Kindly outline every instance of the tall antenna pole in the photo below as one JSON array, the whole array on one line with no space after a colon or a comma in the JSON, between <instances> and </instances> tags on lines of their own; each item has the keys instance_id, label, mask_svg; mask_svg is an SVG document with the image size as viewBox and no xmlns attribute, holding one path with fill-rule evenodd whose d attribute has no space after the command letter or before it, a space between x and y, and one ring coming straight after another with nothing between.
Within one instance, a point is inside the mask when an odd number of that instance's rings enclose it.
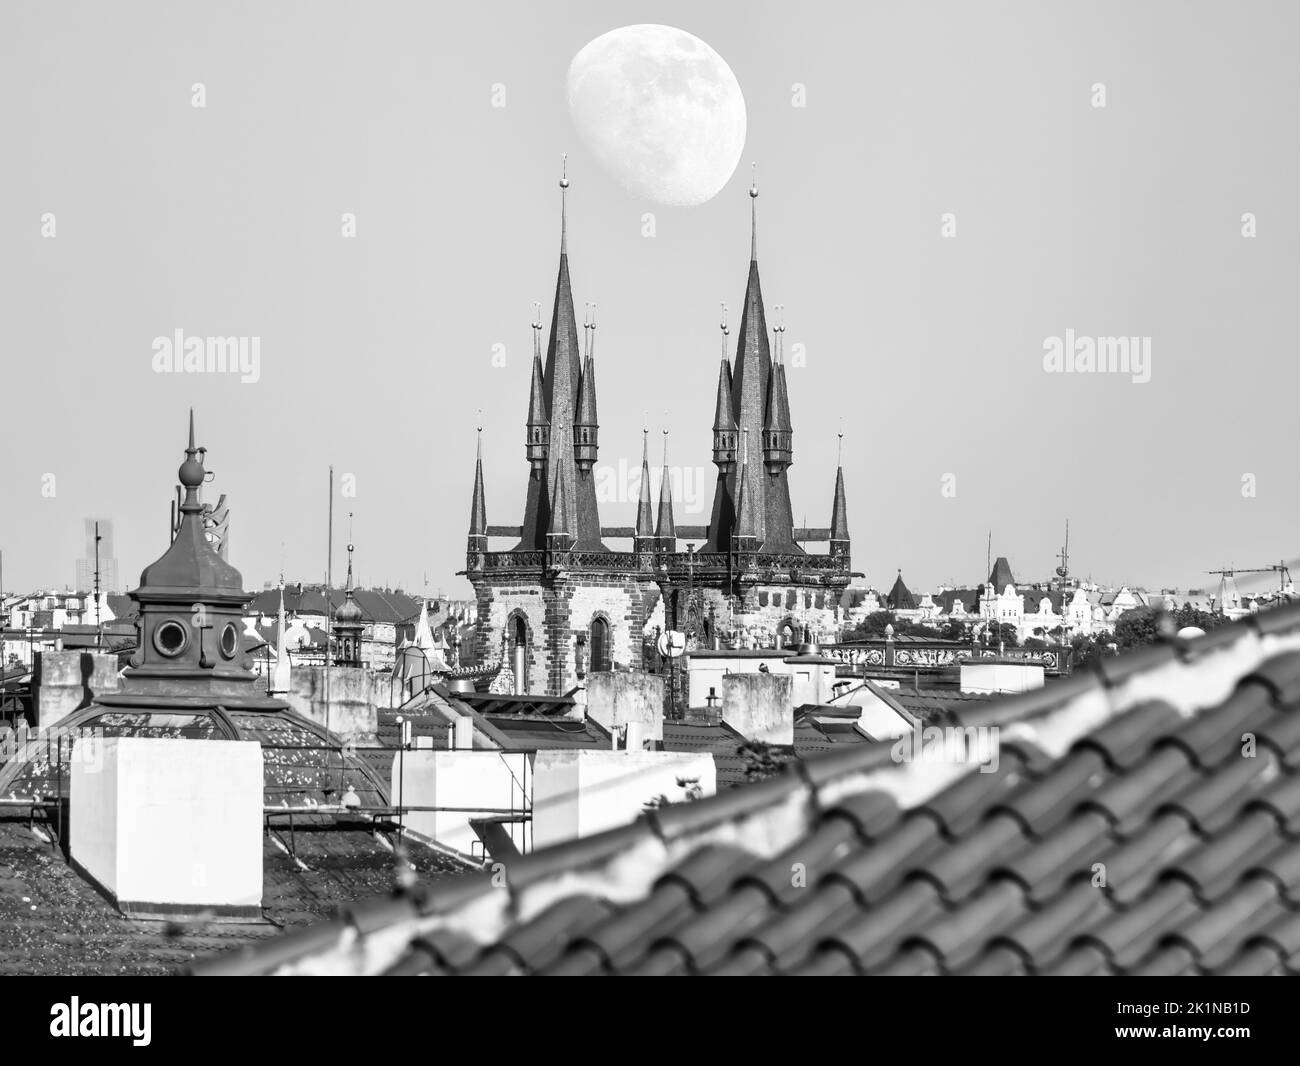
<instances>
[{"instance_id":1,"label":"tall antenna pole","mask_svg":"<svg viewBox=\"0 0 1300 1066\"><path fill-rule=\"evenodd\" d=\"M986 572L991 574L991 529L988 534L986 553Z\"/></svg>"},{"instance_id":2,"label":"tall antenna pole","mask_svg":"<svg viewBox=\"0 0 1300 1066\"><path fill-rule=\"evenodd\" d=\"M99 531L99 520L94 521L95 570L94 581L95 615L97 631L96 646L100 646L100 641L102 636L100 602L100 590L101 584L99 547L101 539Z\"/></svg>"},{"instance_id":3,"label":"tall antenna pole","mask_svg":"<svg viewBox=\"0 0 1300 1066\"><path fill-rule=\"evenodd\" d=\"M329 471L328 514L327 525L327 561L325 607L325 633L326 637L325 650L324 684L325 700L325 728L329 728L330 711L329 686L331 655L332 611L332 540L333 518L333 468L330 464Z\"/></svg>"}]
</instances>

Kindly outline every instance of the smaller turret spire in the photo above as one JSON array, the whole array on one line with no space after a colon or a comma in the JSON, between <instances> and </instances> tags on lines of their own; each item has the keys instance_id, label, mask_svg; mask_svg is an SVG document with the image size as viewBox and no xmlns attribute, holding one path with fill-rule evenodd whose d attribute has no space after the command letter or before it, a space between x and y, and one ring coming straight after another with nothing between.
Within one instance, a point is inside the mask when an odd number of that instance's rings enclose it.
<instances>
[{"instance_id":1,"label":"smaller turret spire","mask_svg":"<svg viewBox=\"0 0 1300 1066\"><path fill-rule=\"evenodd\" d=\"M842 449L844 433L841 427L838 437L837 469L832 512L830 538L832 555L845 555L848 550L849 534L847 523L846 497L842 465Z\"/></svg>"},{"instance_id":2,"label":"smaller turret spire","mask_svg":"<svg viewBox=\"0 0 1300 1066\"><path fill-rule=\"evenodd\" d=\"M471 521L469 531L470 537L486 537L486 518L484 482L482 460L482 439L483 427L480 420L477 430L475 474L471 510Z\"/></svg>"},{"instance_id":3,"label":"smaller turret spire","mask_svg":"<svg viewBox=\"0 0 1300 1066\"><path fill-rule=\"evenodd\" d=\"M540 301L533 301L534 315L532 323L534 345L531 387L526 429L526 454L535 472L540 472L547 458L550 435L550 423L544 385L544 378L541 351L542 305Z\"/></svg>"},{"instance_id":4,"label":"smaller turret spire","mask_svg":"<svg viewBox=\"0 0 1300 1066\"><path fill-rule=\"evenodd\" d=\"M667 460L668 428L663 429L663 456L662 475L657 518L656 536L661 551L676 551L676 537L670 474Z\"/></svg>"},{"instance_id":5,"label":"smaller turret spire","mask_svg":"<svg viewBox=\"0 0 1300 1066\"><path fill-rule=\"evenodd\" d=\"M596 386L594 367L594 342L597 306L595 302L587 302L584 316L585 354L578 390L577 416L575 422L575 457L581 470L590 470L596 461L598 450L598 428Z\"/></svg>"},{"instance_id":6,"label":"smaller turret spire","mask_svg":"<svg viewBox=\"0 0 1300 1066\"><path fill-rule=\"evenodd\" d=\"M636 524L634 532L638 550L642 550L645 541L654 536L652 525L652 511L649 468L648 463L648 427L643 427L643 454L641 470L641 479Z\"/></svg>"},{"instance_id":7,"label":"smaller turret spire","mask_svg":"<svg viewBox=\"0 0 1300 1066\"><path fill-rule=\"evenodd\" d=\"M792 461L792 431L785 371L783 360L784 305L774 305L774 353L772 359L768 401L763 433L764 457L768 473L774 473L788 467Z\"/></svg>"},{"instance_id":8,"label":"smaller turret spire","mask_svg":"<svg viewBox=\"0 0 1300 1066\"><path fill-rule=\"evenodd\" d=\"M728 470L735 457L737 428L732 405L732 374L727 348L728 342L727 305L722 303L721 334L722 349L713 430L713 460L723 471Z\"/></svg>"}]
</instances>

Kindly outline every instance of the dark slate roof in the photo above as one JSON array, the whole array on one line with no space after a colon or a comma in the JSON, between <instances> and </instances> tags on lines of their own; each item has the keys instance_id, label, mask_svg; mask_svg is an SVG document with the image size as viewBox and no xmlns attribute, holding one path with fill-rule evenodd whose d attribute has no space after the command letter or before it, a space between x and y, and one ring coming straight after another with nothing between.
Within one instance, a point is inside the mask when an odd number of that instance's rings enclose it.
<instances>
[{"instance_id":1,"label":"dark slate roof","mask_svg":"<svg viewBox=\"0 0 1300 1066\"><path fill-rule=\"evenodd\" d=\"M947 614L953 613L955 603L960 603L964 613L974 613L978 610L979 600L982 591L982 587L974 589L951 589L933 595L932 599L938 607L940 613Z\"/></svg>"},{"instance_id":2,"label":"dark slate roof","mask_svg":"<svg viewBox=\"0 0 1300 1066\"><path fill-rule=\"evenodd\" d=\"M420 610L420 600L398 590L370 589L354 589L354 600L362 609L364 622L375 624L397 624L414 621ZM343 588L332 589L328 602L322 589L287 585L283 591L286 614L322 614L337 609L347 598ZM252 597L248 611L274 617L279 609L280 593L278 588L261 591Z\"/></svg>"},{"instance_id":3,"label":"dark slate roof","mask_svg":"<svg viewBox=\"0 0 1300 1066\"><path fill-rule=\"evenodd\" d=\"M904 610L915 609L917 605L915 598L903 581L900 571L892 588L886 599L889 607L898 610Z\"/></svg>"},{"instance_id":4,"label":"dark slate roof","mask_svg":"<svg viewBox=\"0 0 1300 1066\"><path fill-rule=\"evenodd\" d=\"M1014 585L1015 581L1008 560L1000 555L997 559L989 576L988 582L997 594L1001 594L1008 584Z\"/></svg>"},{"instance_id":5,"label":"dark slate roof","mask_svg":"<svg viewBox=\"0 0 1300 1066\"><path fill-rule=\"evenodd\" d=\"M981 773L973 763L895 760L888 745L849 745L794 766L795 771L705 800L651 811L629 826L511 860L505 893L488 877L466 877L356 913L355 929L383 928L372 953L356 952L348 928L285 939L270 953L213 961L211 972L295 972L300 963L337 973L736 974L1300 974L1300 606L1259 614L1188 642L1170 642L1099 662L1065 682L1024 695L948 708L946 725L1001 729L997 772ZM807 888L791 886L792 863L805 869Z\"/></svg>"}]
</instances>

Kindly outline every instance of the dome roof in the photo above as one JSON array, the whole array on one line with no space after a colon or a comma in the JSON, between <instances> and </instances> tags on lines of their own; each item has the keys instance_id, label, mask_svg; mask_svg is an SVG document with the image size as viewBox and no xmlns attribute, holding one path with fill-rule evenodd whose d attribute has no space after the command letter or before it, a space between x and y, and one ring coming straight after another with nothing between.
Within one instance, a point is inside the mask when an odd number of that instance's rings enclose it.
<instances>
[{"instance_id":1,"label":"dome roof","mask_svg":"<svg viewBox=\"0 0 1300 1066\"><path fill-rule=\"evenodd\" d=\"M341 623L360 623L363 619L363 612L353 597L349 588L345 601L334 612L334 621Z\"/></svg>"}]
</instances>

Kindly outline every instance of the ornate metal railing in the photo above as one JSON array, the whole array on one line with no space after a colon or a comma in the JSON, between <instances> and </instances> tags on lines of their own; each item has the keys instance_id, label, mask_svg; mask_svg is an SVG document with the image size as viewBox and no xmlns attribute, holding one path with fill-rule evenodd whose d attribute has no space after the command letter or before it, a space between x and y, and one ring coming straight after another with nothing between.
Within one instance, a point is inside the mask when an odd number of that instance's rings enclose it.
<instances>
[{"instance_id":1,"label":"ornate metal railing","mask_svg":"<svg viewBox=\"0 0 1300 1066\"><path fill-rule=\"evenodd\" d=\"M996 649L940 642L909 642L881 640L822 645L823 653L851 666L886 667L939 671L958 667L962 661L983 658L1002 658L1042 665L1047 674L1068 675L1072 668L1072 649L1056 647L1007 649L1001 652Z\"/></svg>"}]
</instances>

